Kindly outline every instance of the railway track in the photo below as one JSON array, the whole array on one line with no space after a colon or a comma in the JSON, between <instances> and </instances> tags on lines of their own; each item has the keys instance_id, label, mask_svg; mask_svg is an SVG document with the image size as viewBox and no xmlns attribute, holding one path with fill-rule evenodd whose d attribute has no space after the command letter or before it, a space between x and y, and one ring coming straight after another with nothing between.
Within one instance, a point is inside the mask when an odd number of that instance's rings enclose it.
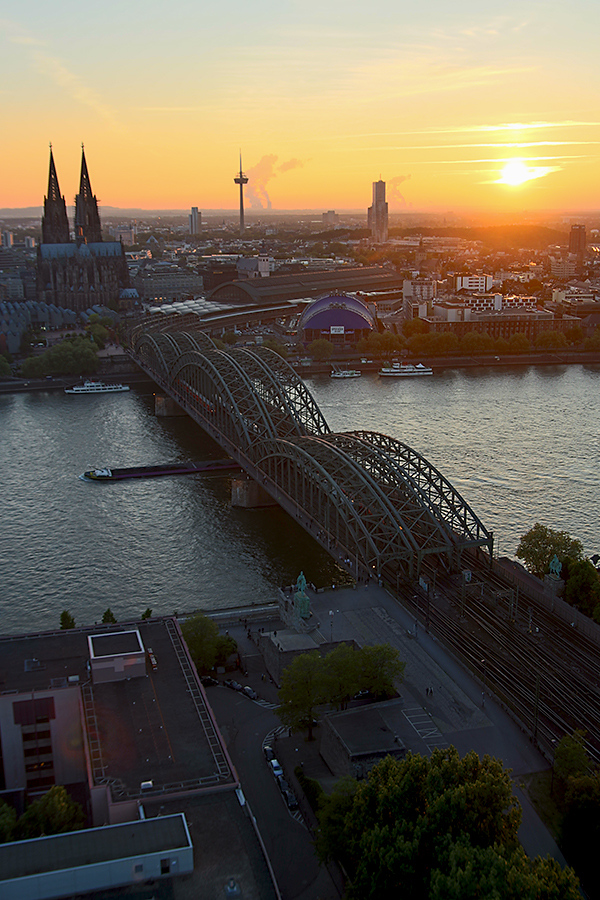
<instances>
[{"instance_id":1,"label":"railway track","mask_svg":"<svg viewBox=\"0 0 600 900\"><path fill-rule=\"evenodd\" d=\"M512 714L522 727L551 759L557 740L577 729L584 730L586 748L591 758L600 763L600 647L522 592L518 600L512 586L478 560L470 559L467 564L475 578L466 586L461 575L453 576L437 571L435 596L427 598L423 591L410 585L400 586L400 599L453 653L482 683L482 703L487 693L493 693ZM433 584L432 572L425 579Z\"/></svg>"}]
</instances>

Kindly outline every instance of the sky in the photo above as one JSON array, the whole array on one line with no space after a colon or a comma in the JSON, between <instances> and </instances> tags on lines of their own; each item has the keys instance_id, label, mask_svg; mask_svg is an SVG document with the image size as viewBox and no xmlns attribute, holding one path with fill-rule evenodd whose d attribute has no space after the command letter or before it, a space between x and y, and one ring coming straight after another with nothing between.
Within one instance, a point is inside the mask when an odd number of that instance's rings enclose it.
<instances>
[{"instance_id":1,"label":"sky","mask_svg":"<svg viewBox=\"0 0 600 900\"><path fill-rule=\"evenodd\" d=\"M81 148L84 143L92 185L101 205L145 209L236 209L239 189L233 183L242 151L247 209L365 209L372 203L372 182L385 180L390 212L472 210L517 216L531 210L600 210L600 104L598 99L600 12L599 0L506 0L502 5L484 0L262 0L201 3L196 0L113 0L84 4L77 0L32 0L0 6L0 208L39 206L47 189L49 142L53 148L61 191L70 204L78 188Z\"/></svg>"}]
</instances>

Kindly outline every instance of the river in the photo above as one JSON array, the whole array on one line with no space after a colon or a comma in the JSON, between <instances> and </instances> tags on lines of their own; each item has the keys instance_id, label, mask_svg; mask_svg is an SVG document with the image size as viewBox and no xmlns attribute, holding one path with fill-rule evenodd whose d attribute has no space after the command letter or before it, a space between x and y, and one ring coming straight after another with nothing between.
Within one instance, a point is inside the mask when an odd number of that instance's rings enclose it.
<instances>
[{"instance_id":1,"label":"river","mask_svg":"<svg viewBox=\"0 0 600 900\"><path fill-rule=\"evenodd\" d=\"M0 531L0 632L9 633L58 627L61 610L68 609L80 625L98 621L109 605L119 620L140 615L148 606L156 613L227 607L275 600L278 586L295 580L301 568L315 584L329 584L341 578L334 561L280 509L234 510L229 505L229 477L180 476L106 484L85 483L77 476L87 468L102 465L123 466L221 457L220 449L188 418L159 419L154 416L151 387L142 385L125 394L75 397L53 392L0 395L0 468L3 485L2 519ZM597 512L600 489L600 443L597 399L600 392L600 366L574 366L447 370L428 378L395 380L369 375L347 381L318 376L306 380L331 427L337 431L363 428L387 433L417 449L451 481L495 536L497 553L514 555L520 536L538 520L581 540L588 555L600 551L600 530Z\"/></svg>"}]
</instances>

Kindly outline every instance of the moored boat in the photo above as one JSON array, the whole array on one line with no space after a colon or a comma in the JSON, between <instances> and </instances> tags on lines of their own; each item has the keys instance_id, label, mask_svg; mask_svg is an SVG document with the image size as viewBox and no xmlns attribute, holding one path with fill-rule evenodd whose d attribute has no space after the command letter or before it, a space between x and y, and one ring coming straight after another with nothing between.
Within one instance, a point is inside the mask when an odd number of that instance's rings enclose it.
<instances>
[{"instance_id":1,"label":"moored boat","mask_svg":"<svg viewBox=\"0 0 600 900\"><path fill-rule=\"evenodd\" d=\"M384 367L377 373L382 377L416 377L420 376L433 375L433 370L421 363L415 365L398 363L393 363L391 367Z\"/></svg>"},{"instance_id":2,"label":"moored boat","mask_svg":"<svg viewBox=\"0 0 600 900\"><path fill-rule=\"evenodd\" d=\"M361 377L362 373L360 370L350 369L344 369L337 367L333 367L330 376L332 378L341 379L354 378Z\"/></svg>"},{"instance_id":3,"label":"moored boat","mask_svg":"<svg viewBox=\"0 0 600 900\"><path fill-rule=\"evenodd\" d=\"M63 390L67 394L91 394L106 393L125 392L130 390L129 385L117 384L109 384L89 379L82 384L78 384Z\"/></svg>"}]
</instances>

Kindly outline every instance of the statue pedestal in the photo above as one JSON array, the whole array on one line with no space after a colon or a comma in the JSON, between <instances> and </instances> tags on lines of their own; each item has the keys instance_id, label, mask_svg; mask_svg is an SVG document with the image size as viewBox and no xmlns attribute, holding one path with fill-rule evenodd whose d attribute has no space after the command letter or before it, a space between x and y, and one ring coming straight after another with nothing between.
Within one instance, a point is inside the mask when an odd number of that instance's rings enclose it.
<instances>
[{"instance_id":1,"label":"statue pedestal","mask_svg":"<svg viewBox=\"0 0 600 900\"><path fill-rule=\"evenodd\" d=\"M554 601L562 596L564 590L565 582L558 576L551 574L546 574L544 577L544 592L547 597L551 599L552 603L552 611L554 611Z\"/></svg>"}]
</instances>

